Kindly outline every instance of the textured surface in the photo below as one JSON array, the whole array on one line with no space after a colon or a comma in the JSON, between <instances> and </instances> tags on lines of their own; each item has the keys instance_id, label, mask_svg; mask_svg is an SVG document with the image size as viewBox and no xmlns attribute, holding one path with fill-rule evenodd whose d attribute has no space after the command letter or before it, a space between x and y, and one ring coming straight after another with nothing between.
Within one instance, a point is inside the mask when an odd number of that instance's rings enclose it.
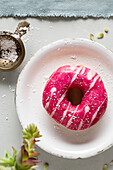
<instances>
[{"instance_id":1,"label":"textured surface","mask_svg":"<svg viewBox=\"0 0 113 170\"><path fill-rule=\"evenodd\" d=\"M22 134L21 133L21 126L19 121L15 110L14 97L14 91L18 75L24 64L30 57L33 54L39 49L45 45L52 42L62 38L71 37L80 37L89 38L89 34L92 33L95 35L95 40L113 51L113 19L96 19L98 20L91 19L81 20L83 19L73 20L75 19L67 20L61 20L63 19L55 20L44 20L27 18L27 21L30 22L33 28L27 35L23 37L24 42L26 49L26 53L25 60L19 68L14 71L8 73L0 72L0 156L2 156L5 149L10 150L11 152L11 147L19 148L21 141ZM86 159L82 159L75 160L65 159L61 158L51 155L39 148L37 151L41 153L40 158L42 162L37 170L43 170L43 164L46 160L50 165L49 170L70 170L68 169L75 170L102 170L103 164L108 163L113 159L113 147L103 153L93 157ZM22 19L12 18L0 18L0 29L3 30L14 31L15 28L20 21L24 21ZM104 38L100 40L96 39L96 35L103 30L106 25L109 29L109 34L105 34ZM113 168L111 165L108 170L112 170ZM112 85L110 78L108 82ZM112 93L112 88L111 91Z\"/></svg>"},{"instance_id":2,"label":"textured surface","mask_svg":"<svg viewBox=\"0 0 113 170\"><path fill-rule=\"evenodd\" d=\"M108 17L113 16L113 1L111 0L88 0L65 0L66 1L60 0L42 0L44 1L30 0L10 0L12 1L6 0L1 0L0 3L0 16L42 16L56 16L73 17L71 16L78 17L86 17L90 16L97 17Z\"/></svg>"}]
</instances>

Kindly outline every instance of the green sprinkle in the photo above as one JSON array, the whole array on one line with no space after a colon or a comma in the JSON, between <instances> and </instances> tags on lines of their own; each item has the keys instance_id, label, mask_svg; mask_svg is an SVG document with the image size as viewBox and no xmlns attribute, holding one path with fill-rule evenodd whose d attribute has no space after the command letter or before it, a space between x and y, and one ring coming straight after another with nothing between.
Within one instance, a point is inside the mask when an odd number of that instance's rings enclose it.
<instances>
[{"instance_id":1,"label":"green sprinkle","mask_svg":"<svg viewBox=\"0 0 113 170\"><path fill-rule=\"evenodd\" d=\"M98 39L101 39L105 36L104 35L103 33L99 33L97 36Z\"/></svg>"},{"instance_id":2,"label":"green sprinkle","mask_svg":"<svg viewBox=\"0 0 113 170\"><path fill-rule=\"evenodd\" d=\"M103 168L103 170L107 170L108 165L107 167L106 163Z\"/></svg>"},{"instance_id":3,"label":"green sprinkle","mask_svg":"<svg viewBox=\"0 0 113 170\"><path fill-rule=\"evenodd\" d=\"M94 35L92 34L90 34L90 40L94 41Z\"/></svg>"},{"instance_id":4,"label":"green sprinkle","mask_svg":"<svg viewBox=\"0 0 113 170\"><path fill-rule=\"evenodd\" d=\"M108 27L105 27L104 31L107 33L108 33Z\"/></svg>"},{"instance_id":5,"label":"green sprinkle","mask_svg":"<svg viewBox=\"0 0 113 170\"><path fill-rule=\"evenodd\" d=\"M50 165L46 162L45 164L44 162L44 170L47 170L49 166Z\"/></svg>"}]
</instances>

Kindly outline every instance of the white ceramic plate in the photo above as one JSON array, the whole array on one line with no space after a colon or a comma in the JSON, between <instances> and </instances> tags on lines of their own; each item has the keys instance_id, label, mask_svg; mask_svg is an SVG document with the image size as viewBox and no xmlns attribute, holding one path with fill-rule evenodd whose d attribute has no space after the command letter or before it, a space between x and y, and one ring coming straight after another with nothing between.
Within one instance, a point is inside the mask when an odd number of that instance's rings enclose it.
<instances>
[{"instance_id":1,"label":"white ceramic plate","mask_svg":"<svg viewBox=\"0 0 113 170\"><path fill-rule=\"evenodd\" d=\"M38 127L40 131L43 136L38 144L42 149L52 154L66 158L70 158L73 159L90 157L100 153L111 147L113 143L113 135L112 131L113 127L113 81L113 53L101 45L95 42L89 40L83 39L63 39L65 40L60 40L44 47L34 54L31 58L27 63L20 74L17 84L16 93L16 107L18 116L24 129L29 123L35 123ZM95 126L85 131L77 132L69 130L59 125L53 120L49 116L46 112L42 105L42 93L47 79L52 73L55 70L59 67L66 64L75 65L82 64L86 66L97 71L102 78L108 93L108 105L106 113L100 122Z\"/></svg>"}]
</instances>

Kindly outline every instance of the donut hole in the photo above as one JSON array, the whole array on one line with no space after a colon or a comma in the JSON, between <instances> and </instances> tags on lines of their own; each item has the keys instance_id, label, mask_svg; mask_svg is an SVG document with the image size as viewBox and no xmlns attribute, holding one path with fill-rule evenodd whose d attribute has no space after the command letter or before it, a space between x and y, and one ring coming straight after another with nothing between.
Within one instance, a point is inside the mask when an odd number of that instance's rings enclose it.
<instances>
[{"instance_id":1,"label":"donut hole","mask_svg":"<svg viewBox=\"0 0 113 170\"><path fill-rule=\"evenodd\" d=\"M72 105L76 106L80 104L82 100L83 96L83 92L78 88L73 88L69 90L67 97L68 97L68 101L71 102Z\"/></svg>"}]
</instances>

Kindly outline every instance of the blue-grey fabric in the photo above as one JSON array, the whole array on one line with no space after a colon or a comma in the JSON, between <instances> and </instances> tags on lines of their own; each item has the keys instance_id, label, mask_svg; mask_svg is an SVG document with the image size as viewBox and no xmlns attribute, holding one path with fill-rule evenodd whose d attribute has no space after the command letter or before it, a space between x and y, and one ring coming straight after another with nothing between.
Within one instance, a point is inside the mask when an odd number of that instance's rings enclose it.
<instances>
[{"instance_id":1,"label":"blue-grey fabric","mask_svg":"<svg viewBox=\"0 0 113 170\"><path fill-rule=\"evenodd\" d=\"M84 17L84 18L89 16L98 17L108 17L113 16L113 0L0 0L0 16L17 16L22 17L31 16L35 17L38 16L54 16L73 17Z\"/></svg>"}]
</instances>

